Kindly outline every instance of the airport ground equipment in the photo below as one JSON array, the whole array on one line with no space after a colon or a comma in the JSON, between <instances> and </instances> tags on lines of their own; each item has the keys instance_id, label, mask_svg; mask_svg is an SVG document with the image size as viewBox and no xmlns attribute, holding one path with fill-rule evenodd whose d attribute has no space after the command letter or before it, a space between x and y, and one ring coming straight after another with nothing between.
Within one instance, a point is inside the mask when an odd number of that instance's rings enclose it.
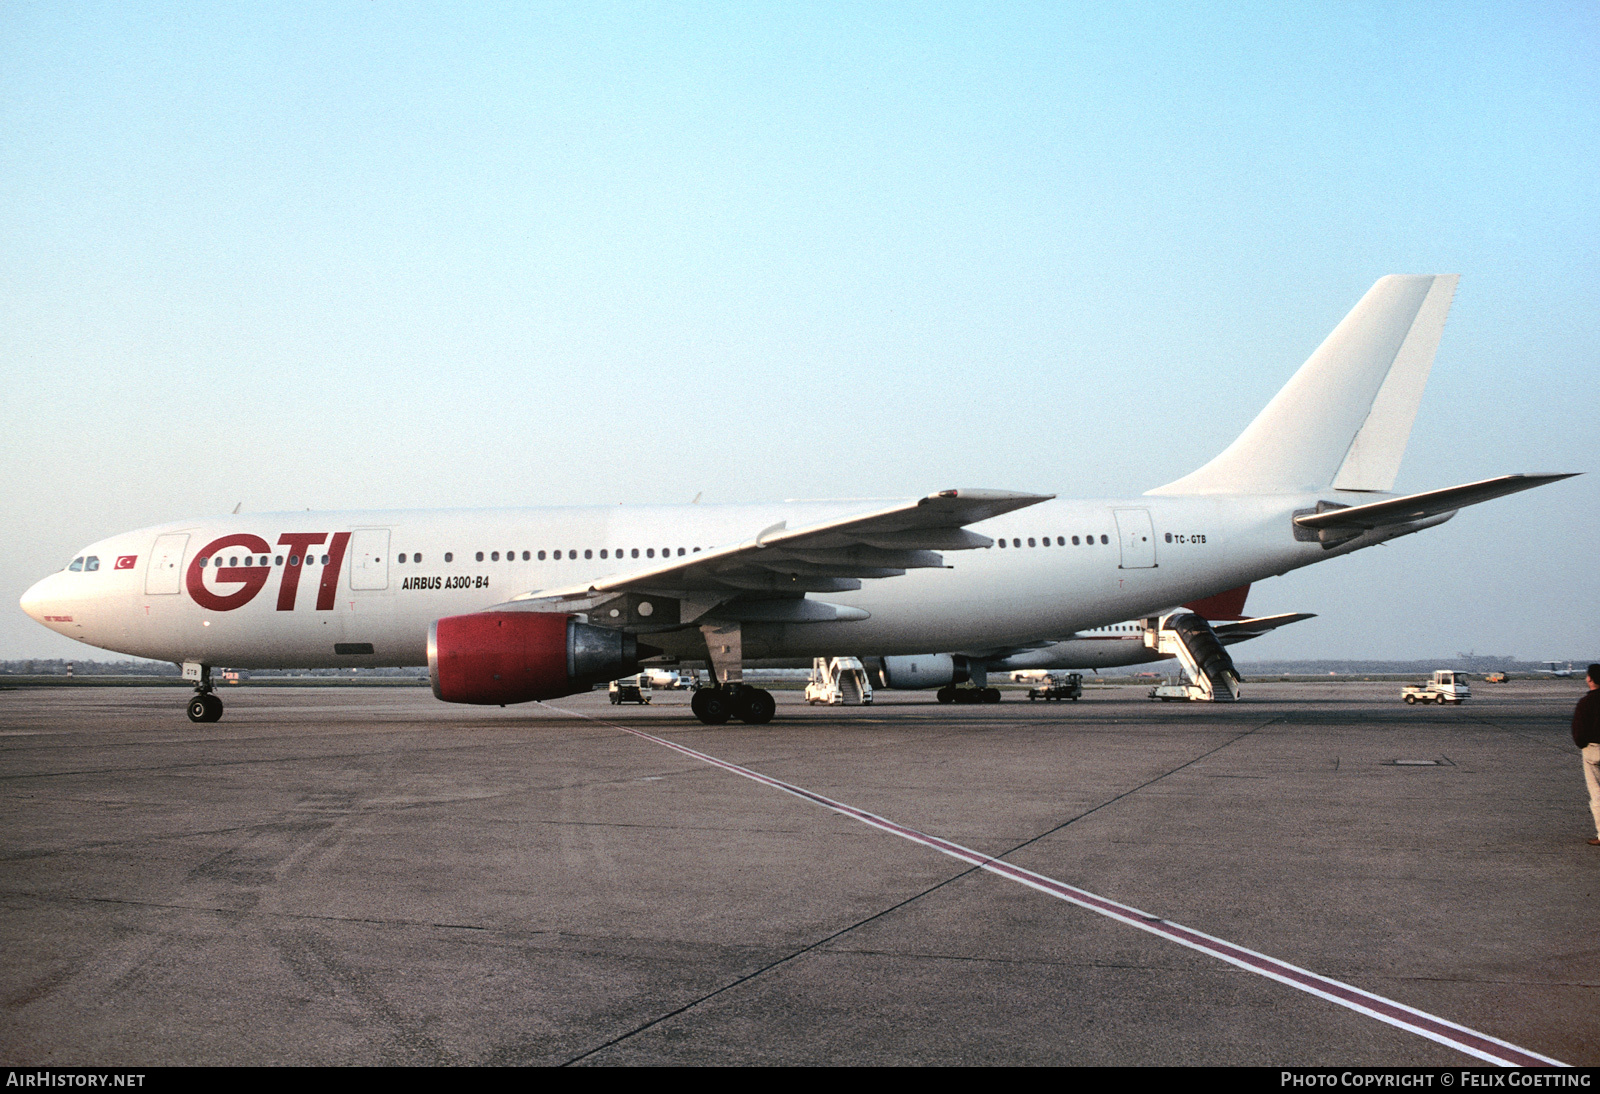
<instances>
[{"instance_id":1,"label":"airport ground equipment","mask_svg":"<svg viewBox=\"0 0 1600 1094\"><path fill-rule=\"evenodd\" d=\"M1435 670L1430 680L1420 685L1406 685L1402 691L1403 700L1409 705L1432 702L1439 704L1451 703L1458 705L1472 694L1465 674L1449 670Z\"/></svg>"},{"instance_id":2,"label":"airport ground equipment","mask_svg":"<svg viewBox=\"0 0 1600 1094\"><path fill-rule=\"evenodd\" d=\"M1176 612L1147 623L1144 635L1144 645L1162 654L1177 657L1187 679L1185 698L1197 701L1235 701L1241 696L1241 678L1217 633L1205 619L1193 612ZM1151 698L1177 698L1177 695L1157 695L1165 688L1181 685L1164 685L1152 691Z\"/></svg>"},{"instance_id":3,"label":"airport ground equipment","mask_svg":"<svg viewBox=\"0 0 1600 1094\"><path fill-rule=\"evenodd\" d=\"M1148 699L1163 701L1188 701L1201 698L1197 693L1199 689L1185 683L1173 683L1169 682L1155 686L1148 693Z\"/></svg>"},{"instance_id":4,"label":"airport ground equipment","mask_svg":"<svg viewBox=\"0 0 1600 1094\"><path fill-rule=\"evenodd\" d=\"M860 659L855 657L818 658L813 659L812 673L805 690L805 697L808 704L843 705L870 705L873 701L873 690L865 667Z\"/></svg>"},{"instance_id":5,"label":"airport ground equipment","mask_svg":"<svg viewBox=\"0 0 1600 1094\"><path fill-rule=\"evenodd\" d=\"M610 704L635 703L648 706L652 699L650 682L641 675L611 681L608 688Z\"/></svg>"},{"instance_id":6,"label":"airport ground equipment","mask_svg":"<svg viewBox=\"0 0 1600 1094\"><path fill-rule=\"evenodd\" d=\"M1078 700L1082 695L1082 675L1077 672L1063 675L1052 675L1044 682L1029 689L1028 696L1030 701L1041 700L1051 701L1056 700Z\"/></svg>"}]
</instances>

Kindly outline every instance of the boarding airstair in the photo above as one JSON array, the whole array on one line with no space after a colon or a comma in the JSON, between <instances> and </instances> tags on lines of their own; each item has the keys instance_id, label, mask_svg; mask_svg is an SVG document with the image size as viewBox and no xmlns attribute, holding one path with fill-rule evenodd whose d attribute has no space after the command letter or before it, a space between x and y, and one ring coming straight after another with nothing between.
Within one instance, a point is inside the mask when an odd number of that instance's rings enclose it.
<instances>
[{"instance_id":1,"label":"boarding airstair","mask_svg":"<svg viewBox=\"0 0 1600 1094\"><path fill-rule=\"evenodd\" d=\"M873 701L873 692L863 663L856 657L814 658L812 673L804 694L808 703L835 705L870 705Z\"/></svg>"},{"instance_id":2,"label":"boarding airstair","mask_svg":"<svg viewBox=\"0 0 1600 1094\"><path fill-rule=\"evenodd\" d=\"M1241 695L1241 678L1218 636L1206 620L1193 612L1176 612L1147 623L1144 634L1144 645L1164 655L1176 657L1184 669L1190 699L1200 701L1235 701Z\"/></svg>"}]
</instances>

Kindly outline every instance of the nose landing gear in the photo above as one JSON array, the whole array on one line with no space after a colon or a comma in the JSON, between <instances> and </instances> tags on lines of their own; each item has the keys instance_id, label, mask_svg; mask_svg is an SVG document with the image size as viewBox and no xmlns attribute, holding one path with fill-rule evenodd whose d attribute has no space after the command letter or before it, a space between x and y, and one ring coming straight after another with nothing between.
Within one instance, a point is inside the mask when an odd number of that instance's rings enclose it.
<instances>
[{"instance_id":1,"label":"nose landing gear","mask_svg":"<svg viewBox=\"0 0 1600 1094\"><path fill-rule=\"evenodd\" d=\"M183 663L182 670L184 679L196 681L195 695L189 702L187 708L188 719L196 723L211 723L219 721L223 713L223 703L214 693L210 678L210 666L193 663Z\"/></svg>"}]
</instances>

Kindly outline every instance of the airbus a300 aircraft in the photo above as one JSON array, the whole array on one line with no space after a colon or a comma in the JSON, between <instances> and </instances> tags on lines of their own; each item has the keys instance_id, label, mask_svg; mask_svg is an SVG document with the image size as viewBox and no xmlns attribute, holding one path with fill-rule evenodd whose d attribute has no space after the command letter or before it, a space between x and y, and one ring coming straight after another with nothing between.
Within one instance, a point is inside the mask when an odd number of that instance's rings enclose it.
<instances>
[{"instance_id":1,"label":"airbus a300 aircraft","mask_svg":"<svg viewBox=\"0 0 1600 1094\"><path fill-rule=\"evenodd\" d=\"M693 710L704 722L771 720L774 699L741 679L745 659L806 661L816 655L906 656L939 649L983 656L1146 615L1443 523L1458 509L1568 476L1515 475L1402 497L1390 494L1458 278L1393 275L1379 280L1243 433L1215 459L1188 475L1137 497L1086 501L1004 491L952 489L902 501L821 501L745 505L253 514L173 523L121 534L94 543L24 594L23 610L47 627L94 646L180 664L197 689L188 716L214 722L223 710L210 685L210 667L429 666L434 693L447 702L502 705L567 695L636 671L644 659L710 664L718 686L698 691Z\"/></svg>"}]
</instances>

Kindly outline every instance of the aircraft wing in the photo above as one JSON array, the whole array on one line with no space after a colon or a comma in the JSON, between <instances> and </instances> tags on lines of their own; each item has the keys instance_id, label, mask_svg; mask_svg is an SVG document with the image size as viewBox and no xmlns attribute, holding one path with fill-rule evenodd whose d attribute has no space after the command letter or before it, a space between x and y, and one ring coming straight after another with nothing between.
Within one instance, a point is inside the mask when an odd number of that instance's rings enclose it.
<instances>
[{"instance_id":1,"label":"aircraft wing","mask_svg":"<svg viewBox=\"0 0 1600 1094\"><path fill-rule=\"evenodd\" d=\"M1264 617L1260 617L1225 623L1213 623L1212 627L1221 642L1225 645L1229 645L1255 638L1267 633L1279 627L1315 617L1315 613L1286 613Z\"/></svg>"},{"instance_id":2,"label":"aircraft wing","mask_svg":"<svg viewBox=\"0 0 1600 1094\"><path fill-rule=\"evenodd\" d=\"M965 529L967 525L1051 499L1053 495L984 490L946 490L935 494L794 529L781 522L755 533L749 540L578 585L526 593L492 610L588 610L619 598L652 595L682 602L678 620L658 619L657 625L686 624L722 602L741 596L763 599L797 599L811 592L827 593L859 589L862 580L901 576L909 569L946 566L939 552L991 546L993 540ZM810 610L791 605L771 616L784 621L865 618L860 610L813 603ZM631 616L637 607L630 604L617 607Z\"/></svg>"},{"instance_id":3,"label":"aircraft wing","mask_svg":"<svg viewBox=\"0 0 1600 1094\"><path fill-rule=\"evenodd\" d=\"M1514 474L1458 486L1355 506L1330 508L1325 511L1294 517L1294 524L1307 529L1358 532L1417 521L1567 478L1573 474Z\"/></svg>"}]
</instances>

